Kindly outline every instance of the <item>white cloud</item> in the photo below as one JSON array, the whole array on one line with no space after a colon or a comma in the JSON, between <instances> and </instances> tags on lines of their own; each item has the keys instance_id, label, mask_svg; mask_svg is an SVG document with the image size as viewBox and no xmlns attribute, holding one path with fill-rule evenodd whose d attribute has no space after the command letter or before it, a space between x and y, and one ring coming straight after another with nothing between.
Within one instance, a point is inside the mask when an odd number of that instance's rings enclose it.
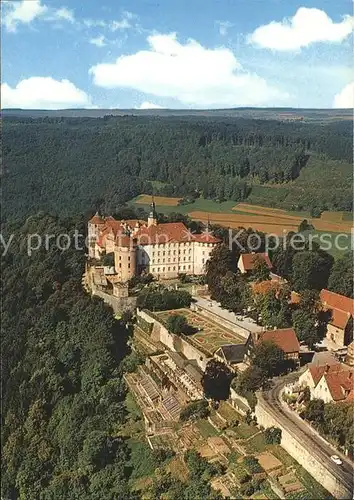
<instances>
[{"instance_id":1,"label":"white cloud","mask_svg":"<svg viewBox=\"0 0 354 500\"><path fill-rule=\"evenodd\" d=\"M354 82L347 84L339 93L335 95L333 105L334 108L342 108L340 109L349 108L354 108Z\"/></svg>"},{"instance_id":2,"label":"white cloud","mask_svg":"<svg viewBox=\"0 0 354 500\"><path fill-rule=\"evenodd\" d=\"M54 19L59 20L61 19L64 20L68 21L74 24L75 20L73 11L65 7L61 7L63 8L60 8L54 12Z\"/></svg>"},{"instance_id":3,"label":"white cloud","mask_svg":"<svg viewBox=\"0 0 354 500\"><path fill-rule=\"evenodd\" d=\"M104 35L100 35L96 37L89 40L89 44L90 43L98 47L102 47L106 45L106 43Z\"/></svg>"},{"instance_id":4,"label":"white cloud","mask_svg":"<svg viewBox=\"0 0 354 500\"><path fill-rule=\"evenodd\" d=\"M126 29L131 28L131 25L128 19L126 18L121 19L123 20L116 21L112 21L109 26L111 30L111 31L122 30Z\"/></svg>"},{"instance_id":5,"label":"white cloud","mask_svg":"<svg viewBox=\"0 0 354 500\"><path fill-rule=\"evenodd\" d=\"M228 29L234 26L233 23L232 23L228 21L216 21L216 23L219 27L219 31L220 35L225 36L227 35L228 31Z\"/></svg>"},{"instance_id":6,"label":"white cloud","mask_svg":"<svg viewBox=\"0 0 354 500\"><path fill-rule=\"evenodd\" d=\"M266 105L277 104L287 99L288 95L268 85L264 79L254 74L246 73L238 62L231 50L224 48L207 49L194 40L190 40L185 44L179 43L176 38L176 33L167 35L157 34L148 37L149 50L143 50L131 55L124 55L120 57L113 63L103 63L92 67L89 71L96 85L106 88L128 88L152 95L176 99L185 104L199 107L208 106Z\"/></svg>"},{"instance_id":7,"label":"white cloud","mask_svg":"<svg viewBox=\"0 0 354 500\"><path fill-rule=\"evenodd\" d=\"M249 43L265 48L281 51L297 50L316 42L342 42L353 30L354 24L352 16L344 16L341 22L336 23L322 10L314 8L310 8L300 7L292 18L287 18L280 22L274 21L266 25L258 27L248 38Z\"/></svg>"},{"instance_id":8,"label":"white cloud","mask_svg":"<svg viewBox=\"0 0 354 500\"><path fill-rule=\"evenodd\" d=\"M6 2L3 8L2 24L3 24L8 32L16 32L17 28L20 24L30 25L34 21L40 19L44 21L67 21L73 23L75 22L73 11L65 7L62 7L58 9L51 8L44 4L41 4L41 0L21 0L23 1Z\"/></svg>"},{"instance_id":9,"label":"white cloud","mask_svg":"<svg viewBox=\"0 0 354 500\"><path fill-rule=\"evenodd\" d=\"M139 106L135 108L138 109L142 109L140 110L149 109L163 109L163 107L159 105L146 101L145 101Z\"/></svg>"},{"instance_id":10,"label":"white cloud","mask_svg":"<svg viewBox=\"0 0 354 500\"><path fill-rule=\"evenodd\" d=\"M30 78L22 80L13 88L6 83L1 85L2 108L9 108L40 109L57 109L83 107L92 107L90 97L82 90L76 87L73 83L66 79L60 81L56 80L51 77L30 77Z\"/></svg>"},{"instance_id":11,"label":"white cloud","mask_svg":"<svg viewBox=\"0 0 354 500\"><path fill-rule=\"evenodd\" d=\"M39 17L44 15L48 10L47 6L41 4L40 0L36 0L28 1L24 0L21 2L16 2L6 3L4 7L3 21L2 21L8 31L14 32L19 24L29 24L35 19Z\"/></svg>"}]
</instances>

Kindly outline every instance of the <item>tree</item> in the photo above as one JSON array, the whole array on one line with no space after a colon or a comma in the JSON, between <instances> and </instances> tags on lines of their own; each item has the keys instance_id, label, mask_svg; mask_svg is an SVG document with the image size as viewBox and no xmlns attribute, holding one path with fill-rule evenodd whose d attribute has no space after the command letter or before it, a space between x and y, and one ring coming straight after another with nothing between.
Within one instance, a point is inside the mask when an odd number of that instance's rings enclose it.
<instances>
[{"instance_id":1,"label":"tree","mask_svg":"<svg viewBox=\"0 0 354 500\"><path fill-rule=\"evenodd\" d=\"M226 275L229 271L234 272L236 271L236 266L235 257L226 245L222 244L216 247L213 250L206 264L206 279L211 296L216 300L222 300L223 296L223 288L221 282L222 277Z\"/></svg>"},{"instance_id":2,"label":"tree","mask_svg":"<svg viewBox=\"0 0 354 500\"><path fill-rule=\"evenodd\" d=\"M307 219L305 219L299 224L298 231L300 233L309 230L314 229L313 225L309 223Z\"/></svg>"},{"instance_id":3,"label":"tree","mask_svg":"<svg viewBox=\"0 0 354 500\"><path fill-rule=\"evenodd\" d=\"M252 272L252 277L254 281L258 283L263 281L270 280L270 271L268 266L264 259L259 258L256 254L254 261L254 266Z\"/></svg>"},{"instance_id":4,"label":"tree","mask_svg":"<svg viewBox=\"0 0 354 500\"><path fill-rule=\"evenodd\" d=\"M324 418L324 401L320 399L313 399L308 402L308 403L303 413L304 418L308 420L317 424L321 424L323 422Z\"/></svg>"},{"instance_id":5,"label":"tree","mask_svg":"<svg viewBox=\"0 0 354 500\"><path fill-rule=\"evenodd\" d=\"M232 374L228 367L225 364L214 359L211 359L208 363L204 372L202 380L203 389L206 396L207 397L217 401L224 400L228 399L230 390L230 386L232 378Z\"/></svg>"},{"instance_id":6,"label":"tree","mask_svg":"<svg viewBox=\"0 0 354 500\"><path fill-rule=\"evenodd\" d=\"M246 397L247 393L253 393L261 387L264 382L266 378L264 374L260 368L254 365L247 367L247 369L239 374L234 385L233 386L238 393L242 396Z\"/></svg>"},{"instance_id":7,"label":"tree","mask_svg":"<svg viewBox=\"0 0 354 500\"><path fill-rule=\"evenodd\" d=\"M282 430L276 427L270 427L266 429L265 428L264 434L265 440L267 444L280 444L281 442Z\"/></svg>"},{"instance_id":8,"label":"tree","mask_svg":"<svg viewBox=\"0 0 354 500\"><path fill-rule=\"evenodd\" d=\"M175 314L168 316L167 324L167 328L171 333L176 334L178 335L182 333L186 333L186 332L188 328L188 323L186 317L183 315Z\"/></svg>"},{"instance_id":9,"label":"tree","mask_svg":"<svg viewBox=\"0 0 354 500\"><path fill-rule=\"evenodd\" d=\"M290 290L284 287L279 291L271 289L261 296L255 307L261 319L261 323L267 327L284 328L291 326L291 308L289 303L290 301Z\"/></svg>"},{"instance_id":10,"label":"tree","mask_svg":"<svg viewBox=\"0 0 354 500\"><path fill-rule=\"evenodd\" d=\"M264 377L272 377L281 374L285 368L284 351L275 344L276 343L266 341L262 341L253 348L251 355L252 364L260 369Z\"/></svg>"},{"instance_id":11,"label":"tree","mask_svg":"<svg viewBox=\"0 0 354 500\"><path fill-rule=\"evenodd\" d=\"M352 253L347 253L343 257L336 260L332 268L328 283L328 289L336 293L352 298L354 298L354 289L353 278L354 274L353 263L353 257Z\"/></svg>"},{"instance_id":12,"label":"tree","mask_svg":"<svg viewBox=\"0 0 354 500\"><path fill-rule=\"evenodd\" d=\"M180 414L180 421L186 421L189 419L193 420L205 418L209 415L210 411L206 400L200 400L198 401L194 401L190 403L184 408L182 410Z\"/></svg>"},{"instance_id":13,"label":"tree","mask_svg":"<svg viewBox=\"0 0 354 500\"><path fill-rule=\"evenodd\" d=\"M304 290L301 295L298 307L292 314L293 326L299 340L304 342L311 348L323 338L326 332L326 326L329 318L329 314L323 311L319 297L319 293L315 290Z\"/></svg>"},{"instance_id":14,"label":"tree","mask_svg":"<svg viewBox=\"0 0 354 500\"><path fill-rule=\"evenodd\" d=\"M303 251L296 253L293 259L291 280L293 288L296 292L301 292L308 289L320 290L327 287L328 280L334 260L332 256L322 251Z\"/></svg>"}]
</instances>

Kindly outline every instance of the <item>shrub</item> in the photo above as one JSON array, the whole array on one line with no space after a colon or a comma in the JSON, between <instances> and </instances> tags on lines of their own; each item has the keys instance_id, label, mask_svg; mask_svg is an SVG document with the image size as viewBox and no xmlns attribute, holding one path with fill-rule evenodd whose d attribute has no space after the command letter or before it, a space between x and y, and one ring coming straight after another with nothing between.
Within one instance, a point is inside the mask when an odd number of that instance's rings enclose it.
<instances>
[{"instance_id":1,"label":"shrub","mask_svg":"<svg viewBox=\"0 0 354 500\"><path fill-rule=\"evenodd\" d=\"M180 421L185 421L189 419L196 419L205 418L209 415L210 411L206 400L200 400L198 401L194 401L190 403L181 411L180 416Z\"/></svg>"},{"instance_id":2,"label":"shrub","mask_svg":"<svg viewBox=\"0 0 354 500\"><path fill-rule=\"evenodd\" d=\"M270 427L265 430L264 434L265 440L267 444L280 444L282 435L281 429L280 429L276 427Z\"/></svg>"},{"instance_id":3,"label":"shrub","mask_svg":"<svg viewBox=\"0 0 354 500\"><path fill-rule=\"evenodd\" d=\"M247 456L243 459L243 463L244 465L251 474L262 472L263 470L258 461L255 457L251 456Z\"/></svg>"}]
</instances>

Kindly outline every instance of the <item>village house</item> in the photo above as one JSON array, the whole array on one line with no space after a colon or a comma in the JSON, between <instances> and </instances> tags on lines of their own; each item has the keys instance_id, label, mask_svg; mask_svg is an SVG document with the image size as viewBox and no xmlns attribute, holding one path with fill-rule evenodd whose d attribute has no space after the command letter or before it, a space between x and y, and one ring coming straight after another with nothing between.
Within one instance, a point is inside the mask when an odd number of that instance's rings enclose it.
<instances>
[{"instance_id":1,"label":"village house","mask_svg":"<svg viewBox=\"0 0 354 500\"><path fill-rule=\"evenodd\" d=\"M255 264L258 260L263 260L267 265L269 269L272 269L272 265L268 254L264 253L245 253L240 255L237 266L239 270L242 274L246 274L251 272L254 268Z\"/></svg>"},{"instance_id":2,"label":"village house","mask_svg":"<svg viewBox=\"0 0 354 500\"><path fill-rule=\"evenodd\" d=\"M299 387L307 387L310 389L311 399L322 399L325 403L334 402L346 402L354 399L353 370L348 366L342 363L335 363L318 366L310 364L307 369L299 378Z\"/></svg>"},{"instance_id":3,"label":"village house","mask_svg":"<svg viewBox=\"0 0 354 500\"><path fill-rule=\"evenodd\" d=\"M151 210L147 222L139 220L118 221L111 217L104 218L97 214L88 222L89 257L100 261L105 255L110 254L114 255L114 270L120 281L124 283L134 276L143 273L150 273L159 278L176 278L179 274L200 275L205 272L205 265L213 249L219 244L220 240L216 238L207 230L201 234L192 234L182 222L158 224L154 201L151 203Z\"/></svg>"},{"instance_id":4,"label":"village house","mask_svg":"<svg viewBox=\"0 0 354 500\"><path fill-rule=\"evenodd\" d=\"M254 338L254 344L262 342L271 342L278 346L284 353L284 358L288 360L293 360L298 364L299 360L300 345L295 332L293 328L287 328L281 329L270 330L257 334Z\"/></svg>"},{"instance_id":5,"label":"village house","mask_svg":"<svg viewBox=\"0 0 354 500\"><path fill-rule=\"evenodd\" d=\"M354 306L354 300L344 296L325 289L320 291L320 299L324 310L330 312L331 316L327 326L326 338L329 343L329 347L335 349L340 349L350 344L353 340L353 328Z\"/></svg>"}]
</instances>

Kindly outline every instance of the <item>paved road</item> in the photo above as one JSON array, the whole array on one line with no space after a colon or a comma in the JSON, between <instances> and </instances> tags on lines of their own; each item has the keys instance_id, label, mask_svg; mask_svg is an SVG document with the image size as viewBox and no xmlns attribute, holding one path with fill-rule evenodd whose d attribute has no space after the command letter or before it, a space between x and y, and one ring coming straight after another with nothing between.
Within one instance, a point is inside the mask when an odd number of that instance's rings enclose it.
<instances>
[{"instance_id":1,"label":"paved road","mask_svg":"<svg viewBox=\"0 0 354 500\"><path fill-rule=\"evenodd\" d=\"M260 396L277 419L291 434L295 435L299 442L304 443L314 456L316 456L328 471L332 473L347 490L353 492L353 463L343 455L340 454L343 463L341 466L335 465L329 457L334 454L340 455L332 448L332 446L314 432L309 425L304 422L293 412L285 408L280 399L280 393L285 384L293 381L298 378L298 373L293 373L288 376L280 379L274 379L273 387L268 391L261 393Z\"/></svg>"}]
</instances>

